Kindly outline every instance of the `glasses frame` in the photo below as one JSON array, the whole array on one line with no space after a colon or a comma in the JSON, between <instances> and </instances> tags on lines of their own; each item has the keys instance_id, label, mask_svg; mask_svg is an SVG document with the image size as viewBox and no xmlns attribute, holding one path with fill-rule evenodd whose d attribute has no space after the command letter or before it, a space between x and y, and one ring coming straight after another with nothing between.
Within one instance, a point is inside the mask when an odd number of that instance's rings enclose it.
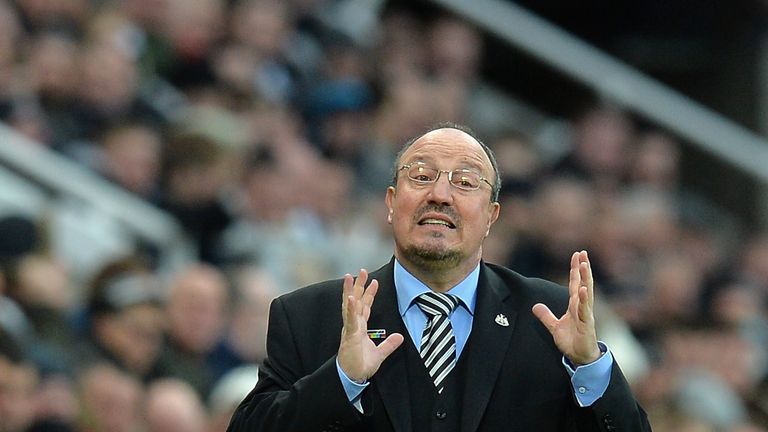
<instances>
[{"instance_id":1,"label":"glasses frame","mask_svg":"<svg viewBox=\"0 0 768 432\"><path fill-rule=\"evenodd\" d=\"M420 180L412 178L406 171L407 178L417 184L424 185L435 183L439 180L442 173L447 173L449 184L458 189L466 191L474 191L479 189L483 181L490 186L493 191L493 185L489 180L478 173L469 169L459 168L451 170L439 170L420 161L402 165L397 171L410 170L414 166L419 166L437 171L437 175L434 180L428 181ZM460 173L467 173L478 174L480 182L476 188L462 187L452 182L453 174L457 172Z\"/></svg>"}]
</instances>

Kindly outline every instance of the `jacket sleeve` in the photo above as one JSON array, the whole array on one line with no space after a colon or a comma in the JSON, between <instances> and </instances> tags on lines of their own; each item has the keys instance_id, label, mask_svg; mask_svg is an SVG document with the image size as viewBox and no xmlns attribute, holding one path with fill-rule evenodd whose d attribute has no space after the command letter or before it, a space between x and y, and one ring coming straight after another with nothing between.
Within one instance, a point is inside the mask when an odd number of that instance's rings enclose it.
<instances>
[{"instance_id":1,"label":"jacket sleeve","mask_svg":"<svg viewBox=\"0 0 768 432\"><path fill-rule=\"evenodd\" d=\"M342 430L347 426L358 422L360 417L353 405L348 401L336 369L334 356L314 370L306 371L302 364L301 347L297 346L283 302L278 298L271 304L267 343L267 359L259 370L259 379L254 389L249 393L236 410L230 422L227 432L240 432L329 431Z\"/></svg>"},{"instance_id":2,"label":"jacket sleeve","mask_svg":"<svg viewBox=\"0 0 768 432\"><path fill-rule=\"evenodd\" d=\"M591 406L586 408L577 408L578 412L577 419L578 431L589 432L617 432L621 431L632 432L652 432L646 414L636 401L626 380L617 363L613 363L609 385L602 397Z\"/></svg>"}]
</instances>

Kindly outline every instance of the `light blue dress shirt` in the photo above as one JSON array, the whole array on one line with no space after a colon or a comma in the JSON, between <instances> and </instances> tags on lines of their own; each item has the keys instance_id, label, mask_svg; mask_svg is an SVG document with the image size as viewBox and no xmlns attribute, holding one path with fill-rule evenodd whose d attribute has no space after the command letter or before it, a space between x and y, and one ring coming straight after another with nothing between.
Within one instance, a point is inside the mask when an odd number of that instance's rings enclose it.
<instances>
[{"instance_id":1,"label":"light blue dress shirt","mask_svg":"<svg viewBox=\"0 0 768 432\"><path fill-rule=\"evenodd\" d=\"M574 368L564 356L562 362L571 379L575 397L581 407L590 406L603 395L609 384L613 358L611 352L604 343L598 342L603 355L595 362ZM427 317L413 300L420 295L431 290L412 275L395 260L394 279L399 311L407 329L412 342L419 352L422 334L427 322ZM471 331L475 307L480 268L479 264L464 280L446 292L456 296L461 300L460 304L449 316L456 340L457 358L460 356ZM341 369L337 360L336 365L343 386L349 400L362 412L359 401L362 391L368 386L368 382L362 384L352 381Z\"/></svg>"}]
</instances>

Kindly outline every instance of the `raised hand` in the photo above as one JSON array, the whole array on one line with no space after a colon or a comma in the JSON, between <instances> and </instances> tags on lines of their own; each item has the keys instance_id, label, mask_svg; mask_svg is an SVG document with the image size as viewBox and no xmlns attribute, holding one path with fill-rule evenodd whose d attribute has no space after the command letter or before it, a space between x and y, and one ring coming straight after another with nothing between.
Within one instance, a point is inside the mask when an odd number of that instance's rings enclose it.
<instances>
[{"instance_id":1,"label":"raised hand","mask_svg":"<svg viewBox=\"0 0 768 432\"><path fill-rule=\"evenodd\" d=\"M533 306L532 310L535 316L540 320L553 336L556 345L561 352L576 366L590 363L598 359L601 354L597 341L593 311L594 301L594 283L590 264L586 250L573 253L571 258L568 290L569 288L569 301L568 308L564 315L558 319L546 305L539 303Z\"/></svg>"},{"instance_id":2,"label":"raised hand","mask_svg":"<svg viewBox=\"0 0 768 432\"><path fill-rule=\"evenodd\" d=\"M344 276L342 309L343 325L338 355L339 366L350 379L361 383L369 379L379 368L382 363L403 341L404 337L398 333L393 333L377 346L367 335L367 324L373 302L378 289L378 281L373 279L367 287L368 272L363 268L355 280L349 273Z\"/></svg>"}]
</instances>

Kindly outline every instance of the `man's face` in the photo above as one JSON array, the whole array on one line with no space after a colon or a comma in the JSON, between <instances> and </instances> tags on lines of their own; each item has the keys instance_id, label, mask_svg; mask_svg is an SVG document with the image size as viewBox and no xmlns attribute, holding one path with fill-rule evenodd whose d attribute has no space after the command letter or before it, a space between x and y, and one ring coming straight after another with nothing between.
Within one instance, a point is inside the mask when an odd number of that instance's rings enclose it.
<instances>
[{"instance_id":1,"label":"man's face","mask_svg":"<svg viewBox=\"0 0 768 432\"><path fill-rule=\"evenodd\" d=\"M499 213L499 204L490 201L491 186L482 181L478 190L469 191L460 189L450 184L447 173L442 172L435 183L421 184L410 180L405 169L398 173L396 187L388 188L386 198L390 222L393 226L395 242L395 256L402 262L412 264L426 270L441 270L462 266L470 268L477 264L482 255L482 242ZM476 172L493 183L495 178L491 163L479 143L467 134L457 129L445 128L430 132L421 137L402 155L399 166L421 162L428 166L441 170L468 169Z\"/></svg>"}]
</instances>

